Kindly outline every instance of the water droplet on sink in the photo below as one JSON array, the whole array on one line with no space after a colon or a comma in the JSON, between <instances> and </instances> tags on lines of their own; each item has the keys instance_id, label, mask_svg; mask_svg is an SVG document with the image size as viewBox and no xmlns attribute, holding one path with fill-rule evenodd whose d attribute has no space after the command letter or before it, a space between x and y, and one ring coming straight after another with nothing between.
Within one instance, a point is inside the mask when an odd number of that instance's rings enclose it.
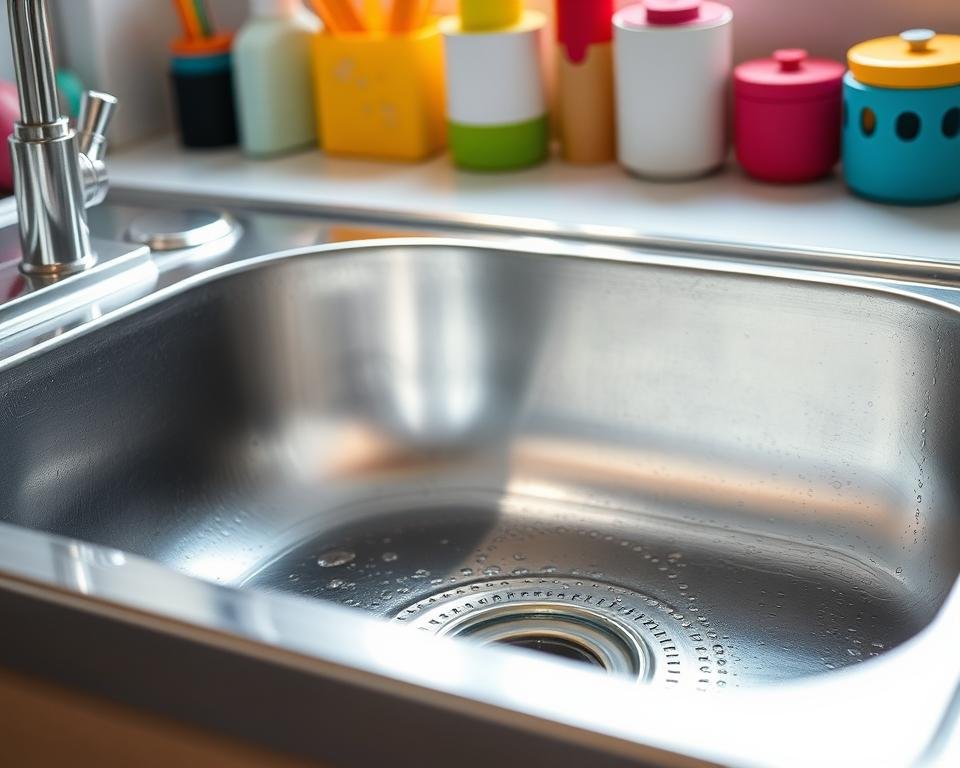
<instances>
[{"instance_id":1,"label":"water droplet on sink","mask_svg":"<svg viewBox=\"0 0 960 768\"><path fill-rule=\"evenodd\" d=\"M431 575L431 572L423 568L416 570L412 576L414 578L420 579L425 578Z\"/></svg>"},{"instance_id":2,"label":"water droplet on sink","mask_svg":"<svg viewBox=\"0 0 960 768\"><path fill-rule=\"evenodd\" d=\"M500 567L493 565L494 566L489 566L483 570L484 575L493 576L499 574L501 571Z\"/></svg>"},{"instance_id":3,"label":"water droplet on sink","mask_svg":"<svg viewBox=\"0 0 960 768\"><path fill-rule=\"evenodd\" d=\"M522 561L526 559L526 555L522 553L516 553L513 555L513 559L517 561Z\"/></svg>"},{"instance_id":4,"label":"water droplet on sink","mask_svg":"<svg viewBox=\"0 0 960 768\"><path fill-rule=\"evenodd\" d=\"M465 567L460 569L460 571L461 575L466 576L470 576L474 573L472 568L468 567Z\"/></svg>"},{"instance_id":5,"label":"water droplet on sink","mask_svg":"<svg viewBox=\"0 0 960 768\"><path fill-rule=\"evenodd\" d=\"M397 553L393 552L385 552L381 555L381 559L386 562L392 562L397 561L398 557Z\"/></svg>"},{"instance_id":6,"label":"water droplet on sink","mask_svg":"<svg viewBox=\"0 0 960 768\"><path fill-rule=\"evenodd\" d=\"M319 556L317 560L317 564L322 567L334 567L344 565L355 559L355 553L344 550L331 550Z\"/></svg>"},{"instance_id":7,"label":"water droplet on sink","mask_svg":"<svg viewBox=\"0 0 960 768\"><path fill-rule=\"evenodd\" d=\"M902 567L898 567L897 569L896 567L896 574L902 574L903 570L903 568Z\"/></svg>"},{"instance_id":8,"label":"water droplet on sink","mask_svg":"<svg viewBox=\"0 0 960 768\"><path fill-rule=\"evenodd\" d=\"M344 586L345 582L340 579L333 579L327 584L328 588L333 589L338 589Z\"/></svg>"},{"instance_id":9,"label":"water droplet on sink","mask_svg":"<svg viewBox=\"0 0 960 768\"><path fill-rule=\"evenodd\" d=\"M548 573L548 574L557 572L558 568L554 565L546 565L541 569L544 573Z\"/></svg>"}]
</instances>

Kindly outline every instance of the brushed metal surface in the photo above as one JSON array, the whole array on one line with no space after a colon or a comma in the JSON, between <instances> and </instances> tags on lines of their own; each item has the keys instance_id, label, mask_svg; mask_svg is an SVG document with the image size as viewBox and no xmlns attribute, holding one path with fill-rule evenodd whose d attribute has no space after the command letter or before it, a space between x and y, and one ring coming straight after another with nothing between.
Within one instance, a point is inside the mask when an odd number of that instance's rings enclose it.
<instances>
[{"instance_id":1,"label":"brushed metal surface","mask_svg":"<svg viewBox=\"0 0 960 768\"><path fill-rule=\"evenodd\" d=\"M0 517L23 553L41 552L44 539L84 542L33 557L0 547L0 573L201 627L380 675L379 696L400 681L480 705L505 708L554 725L514 724L562 742L585 732L729 764L801 764L819 756L874 755L905 766L928 745L960 676L960 663L948 649L960 618L952 591L960 571L955 414L960 330L956 288L538 241L411 240L314 247L230 263L274 226L269 218L238 214L248 240L232 255L158 257L157 291L85 324L0 357ZM471 590L521 589L625 590L681 637L695 691L676 699L658 683L630 685L556 663L544 666L531 652L476 649L465 640L433 645L426 632L387 627L386 618L461 600ZM722 745L708 735L735 716L763 724L767 735L743 734ZM883 709L880 690L911 703L910 717ZM285 237L316 236L316 220L291 222ZM692 713L686 725L651 716L649 708ZM453 673L474 659L490 671L481 678ZM820 736L820 743L783 741L797 727ZM506 682L519 668L531 670L518 693ZM563 696L546 683L553 673L571 685ZM601 741L599 750L621 755L622 744ZM653 679L667 655L652 652ZM464 714L463 728L492 716ZM643 708L644 717L629 717L628 700Z\"/></svg>"}]
</instances>

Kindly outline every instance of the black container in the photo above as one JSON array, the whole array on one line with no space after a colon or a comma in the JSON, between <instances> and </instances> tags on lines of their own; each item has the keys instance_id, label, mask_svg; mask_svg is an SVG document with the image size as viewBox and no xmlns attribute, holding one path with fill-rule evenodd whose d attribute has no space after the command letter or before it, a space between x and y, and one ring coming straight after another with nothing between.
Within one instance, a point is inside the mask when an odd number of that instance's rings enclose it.
<instances>
[{"instance_id":1,"label":"black container","mask_svg":"<svg viewBox=\"0 0 960 768\"><path fill-rule=\"evenodd\" d=\"M193 148L207 148L229 146L237 143L238 138L234 99L231 56L228 52L212 55L174 57L171 73L179 131L183 146Z\"/></svg>"}]
</instances>

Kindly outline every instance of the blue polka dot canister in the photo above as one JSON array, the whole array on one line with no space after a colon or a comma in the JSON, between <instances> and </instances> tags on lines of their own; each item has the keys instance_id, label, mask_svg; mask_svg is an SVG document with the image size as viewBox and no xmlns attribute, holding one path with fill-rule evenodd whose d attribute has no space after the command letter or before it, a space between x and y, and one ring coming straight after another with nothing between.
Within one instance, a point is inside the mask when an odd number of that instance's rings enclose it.
<instances>
[{"instance_id":1,"label":"blue polka dot canister","mask_svg":"<svg viewBox=\"0 0 960 768\"><path fill-rule=\"evenodd\" d=\"M878 38L855 45L848 52L848 71L844 78L844 100L842 142L844 175L850 190L863 197L882 202L911 205L935 204L960 199L960 35L939 34L927 29L913 29L896 36Z\"/></svg>"}]
</instances>

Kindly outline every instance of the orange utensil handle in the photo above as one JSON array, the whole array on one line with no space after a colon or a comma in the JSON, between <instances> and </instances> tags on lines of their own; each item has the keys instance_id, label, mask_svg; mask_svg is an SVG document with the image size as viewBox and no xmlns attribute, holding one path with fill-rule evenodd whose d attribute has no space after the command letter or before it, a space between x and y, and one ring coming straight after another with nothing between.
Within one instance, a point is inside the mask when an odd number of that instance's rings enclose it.
<instances>
[{"instance_id":1,"label":"orange utensil handle","mask_svg":"<svg viewBox=\"0 0 960 768\"><path fill-rule=\"evenodd\" d=\"M179 17L184 36L189 39L198 39L202 37L202 30L194 8L190 0L174 0L174 5Z\"/></svg>"},{"instance_id":2,"label":"orange utensil handle","mask_svg":"<svg viewBox=\"0 0 960 768\"><path fill-rule=\"evenodd\" d=\"M411 32L420 26L423 13L424 0L394 0L391 12L389 31L396 33Z\"/></svg>"},{"instance_id":3,"label":"orange utensil handle","mask_svg":"<svg viewBox=\"0 0 960 768\"><path fill-rule=\"evenodd\" d=\"M367 31L366 25L349 0L311 0L311 4L320 17L328 31L334 34L345 33L355 33Z\"/></svg>"}]
</instances>

